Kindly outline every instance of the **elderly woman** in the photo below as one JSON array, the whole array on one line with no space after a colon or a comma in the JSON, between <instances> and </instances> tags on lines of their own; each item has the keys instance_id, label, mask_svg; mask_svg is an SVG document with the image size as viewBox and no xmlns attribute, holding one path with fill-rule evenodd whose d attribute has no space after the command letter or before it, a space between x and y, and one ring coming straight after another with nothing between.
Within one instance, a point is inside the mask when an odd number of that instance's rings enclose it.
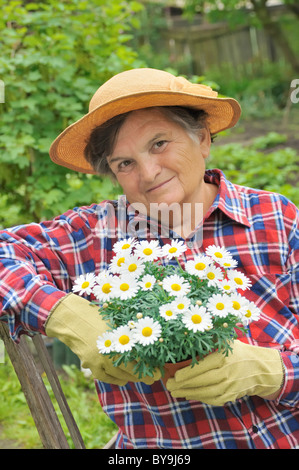
<instances>
[{"instance_id":1,"label":"elderly woman","mask_svg":"<svg viewBox=\"0 0 299 470\"><path fill-rule=\"evenodd\" d=\"M142 236L151 239L150 213L153 205L160 204L178 209L169 218L169 236L163 235L161 214L155 235L161 246L176 238L186 241L188 249L181 257L182 264L213 244L227 248L238 261L238 266L251 280L253 286L247 296L263 311L260 320L251 324L247 335L234 342L232 353L226 357L217 352L209 355L197 365L180 370L164 385L157 370L155 377L140 380L133 373L133 365L115 367L107 356L99 354L96 345L97 336L107 330L107 325L87 300L71 293L74 280L80 274L106 269L113 255L112 248L118 234L109 232L111 209L116 222L124 215L115 200L71 210L51 221L12 228L1 232L1 285L2 319L8 322L12 338L17 341L21 333L39 332L59 339L66 344L80 357L83 366L92 369L102 409L119 427L116 448L224 448L299 448L299 414L298 237L298 214L294 205L280 195L239 186L229 182L220 170L205 170L205 162L208 156L213 135L236 124L240 115L240 107L234 99L220 98L209 87L191 84L184 79L159 70L137 69L116 75L98 89L91 101L88 114L65 130L51 146L50 155L54 162L80 172L111 175L122 186L127 206L137 204L149 224ZM191 210L191 218L183 216L186 203ZM128 212L124 222L129 223Z\"/></svg>"}]
</instances>

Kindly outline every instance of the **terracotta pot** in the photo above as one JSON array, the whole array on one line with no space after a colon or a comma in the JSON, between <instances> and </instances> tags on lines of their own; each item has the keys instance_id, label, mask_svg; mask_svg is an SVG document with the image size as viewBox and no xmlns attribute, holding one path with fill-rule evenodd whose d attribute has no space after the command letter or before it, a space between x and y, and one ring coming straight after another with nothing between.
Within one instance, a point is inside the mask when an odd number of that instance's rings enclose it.
<instances>
[{"instance_id":1,"label":"terracotta pot","mask_svg":"<svg viewBox=\"0 0 299 470\"><path fill-rule=\"evenodd\" d=\"M191 358L177 363L166 363L164 367L164 371L165 371L164 375L161 379L164 385L165 387L166 385L166 383L169 378L173 378L177 370L179 370L185 367L186 367L192 363L192 359Z\"/></svg>"}]
</instances>

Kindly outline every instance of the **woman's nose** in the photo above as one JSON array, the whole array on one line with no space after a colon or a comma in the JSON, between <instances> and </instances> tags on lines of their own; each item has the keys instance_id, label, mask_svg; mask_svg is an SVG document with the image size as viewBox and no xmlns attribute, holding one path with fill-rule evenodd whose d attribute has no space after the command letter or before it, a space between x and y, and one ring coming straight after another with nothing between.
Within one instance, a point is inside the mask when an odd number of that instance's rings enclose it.
<instances>
[{"instance_id":1,"label":"woman's nose","mask_svg":"<svg viewBox=\"0 0 299 470\"><path fill-rule=\"evenodd\" d=\"M140 165L140 173L141 177L144 182L150 182L154 181L161 171L161 166L159 162L155 157L155 156L150 155L148 158L144 159Z\"/></svg>"}]
</instances>

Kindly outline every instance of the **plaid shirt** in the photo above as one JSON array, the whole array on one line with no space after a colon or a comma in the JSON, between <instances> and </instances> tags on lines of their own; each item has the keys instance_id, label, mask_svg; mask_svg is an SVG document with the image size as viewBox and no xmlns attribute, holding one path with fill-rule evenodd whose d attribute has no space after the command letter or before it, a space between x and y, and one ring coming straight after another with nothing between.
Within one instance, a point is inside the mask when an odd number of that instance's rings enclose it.
<instances>
[{"instance_id":1,"label":"plaid shirt","mask_svg":"<svg viewBox=\"0 0 299 470\"><path fill-rule=\"evenodd\" d=\"M116 448L216 449L241 448L299 448L299 307L299 250L298 213L295 206L285 198L276 194L243 187L229 183L220 170L207 170L205 177L206 181L219 185L218 195L202 223L187 241L188 249L181 258L182 264L212 244L220 245L228 249L238 261L238 268L251 278L252 288L244 294L263 311L260 320L250 325L248 335L241 340L254 345L276 348L280 351L285 367L285 381L280 395L276 401L268 401L256 396L245 397L221 407L213 407L199 402L172 398L160 380L149 387L143 383L130 383L122 387L96 381L96 386L102 408L120 428ZM71 290L74 279L83 273L92 272L98 273L107 266L113 255L111 248L117 239L117 234L111 225L113 215L114 221L128 223L131 215L120 210L116 202L106 201L87 207L76 208L48 222L15 227L1 232L0 260L1 272L0 296L2 319L8 322L12 337L17 341L20 334L38 331L44 334L44 326L49 312L59 299ZM169 238L158 237L162 246L177 234L170 233ZM203 235L202 244L193 243L200 231ZM112 215L111 206L115 209Z\"/></svg>"}]
</instances>

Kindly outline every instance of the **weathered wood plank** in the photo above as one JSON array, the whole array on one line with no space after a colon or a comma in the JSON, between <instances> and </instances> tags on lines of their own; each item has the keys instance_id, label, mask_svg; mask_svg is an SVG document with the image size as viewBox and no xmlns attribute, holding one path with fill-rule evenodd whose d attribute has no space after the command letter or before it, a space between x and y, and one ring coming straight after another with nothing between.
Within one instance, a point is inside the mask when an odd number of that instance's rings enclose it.
<instances>
[{"instance_id":1,"label":"weathered wood plank","mask_svg":"<svg viewBox=\"0 0 299 470\"><path fill-rule=\"evenodd\" d=\"M37 367L31 352L24 337L21 337L20 343L16 344L10 337L7 326L2 322L0 322L0 337L3 341L6 349L19 380L33 418L43 446L47 449L69 449L68 443L53 405Z\"/></svg>"},{"instance_id":2,"label":"weathered wood plank","mask_svg":"<svg viewBox=\"0 0 299 470\"><path fill-rule=\"evenodd\" d=\"M78 427L67 402L66 398L64 394L58 377L52 361L42 338L39 334L33 337L33 342L37 351L38 355L49 381L53 391L56 399L64 418L72 439L76 449L84 449L85 446Z\"/></svg>"}]
</instances>

